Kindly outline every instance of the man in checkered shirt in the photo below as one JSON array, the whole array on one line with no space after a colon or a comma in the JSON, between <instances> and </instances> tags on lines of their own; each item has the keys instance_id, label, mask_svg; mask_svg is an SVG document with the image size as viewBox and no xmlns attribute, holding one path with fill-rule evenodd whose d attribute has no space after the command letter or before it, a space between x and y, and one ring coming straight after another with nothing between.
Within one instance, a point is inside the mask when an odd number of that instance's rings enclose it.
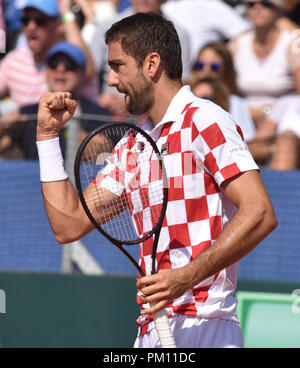
<instances>
[{"instance_id":1,"label":"man in checkered shirt","mask_svg":"<svg viewBox=\"0 0 300 368\"><path fill-rule=\"evenodd\" d=\"M181 77L182 70L180 48L178 37L172 23L155 14L136 14L114 24L106 34L106 42L109 48L108 59L110 67L108 83L123 93L128 112L139 115L147 112L155 124L150 134L162 152L169 182L169 193L167 210L160 236L157 254L160 270L154 275L142 277L137 280L138 302L142 307L141 315L138 319L139 333L134 347L160 347L152 319L152 314L165 307L168 313L177 347L243 347L243 341L240 327L236 315L236 301L234 297L237 275L237 261L248 253L278 225L270 200L260 177L258 168L249 152L240 128L225 111L211 102L194 97L188 86L182 86ZM44 201L49 220L57 240L63 244L77 240L93 229L65 173L60 173L57 165L56 170L51 168L51 175L41 176ZM37 143L58 153L57 133L73 114L74 103L69 94L45 94L41 100L37 131ZM151 241L146 241L141 247L141 267L148 271L150 266ZM44 155L40 154L41 173L45 165ZM58 158L52 157L53 167Z\"/></svg>"}]
</instances>

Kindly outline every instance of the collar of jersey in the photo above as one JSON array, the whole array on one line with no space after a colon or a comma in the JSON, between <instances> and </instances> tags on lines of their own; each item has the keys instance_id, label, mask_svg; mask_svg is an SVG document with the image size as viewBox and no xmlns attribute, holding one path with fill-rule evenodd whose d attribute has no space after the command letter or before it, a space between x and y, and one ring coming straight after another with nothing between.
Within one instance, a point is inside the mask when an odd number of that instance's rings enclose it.
<instances>
[{"instance_id":1,"label":"collar of jersey","mask_svg":"<svg viewBox=\"0 0 300 368\"><path fill-rule=\"evenodd\" d=\"M167 123L177 121L182 112L186 105L194 100L194 95L192 94L190 86L187 85L182 87L174 97L171 102L164 116L160 122L148 133L155 141L159 138L163 125Z\"/></svg>"}]
</instances>

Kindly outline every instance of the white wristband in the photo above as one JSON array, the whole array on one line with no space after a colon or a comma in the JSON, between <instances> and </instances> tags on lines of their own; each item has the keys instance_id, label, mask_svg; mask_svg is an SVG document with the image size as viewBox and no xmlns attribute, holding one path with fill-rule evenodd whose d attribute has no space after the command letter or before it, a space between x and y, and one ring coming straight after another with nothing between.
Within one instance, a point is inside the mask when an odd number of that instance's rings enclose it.
<instances>
[{"instance_id":1,"label":"white wristband","mask_svg":"<svg viewBox=\"0 0 300 368\"><path fill-rule=\"evenodd\" d=\"M53 139L41 141L37 141L37 147L39 159L40 167L40 180L43 182L48 182L59 181L67 179L68 175L65 169L64 165L64 161L61 150L59 142L59 137Z\"/></svg>"}]
</instances>

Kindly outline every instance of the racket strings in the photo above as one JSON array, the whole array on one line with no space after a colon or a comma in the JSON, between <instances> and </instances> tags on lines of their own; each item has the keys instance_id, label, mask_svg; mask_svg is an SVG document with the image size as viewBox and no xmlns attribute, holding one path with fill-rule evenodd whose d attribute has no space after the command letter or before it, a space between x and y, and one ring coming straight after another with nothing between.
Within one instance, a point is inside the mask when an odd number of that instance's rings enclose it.
<instances>
[{"instance_id":1,"label":"racket strings","mask_svg":"<svg viewBox=\"0 0 300 368\"><path fill-rule=\"evenodd\" d=\"M159 162L159 155L154 151L152 146L143 135L124 126L108 126L92 137L86 145L82 155L80 166L80 173L85 202L89 208L97 209L93 214L98 225L110 236L119 241L132 242L140 242L157 226L162 213L164 193L164 187L162 179L161 166ZM107 191L115 195L107 202ZM83 189L94 187L86 191Z\"/></svg>"}]
</instances>

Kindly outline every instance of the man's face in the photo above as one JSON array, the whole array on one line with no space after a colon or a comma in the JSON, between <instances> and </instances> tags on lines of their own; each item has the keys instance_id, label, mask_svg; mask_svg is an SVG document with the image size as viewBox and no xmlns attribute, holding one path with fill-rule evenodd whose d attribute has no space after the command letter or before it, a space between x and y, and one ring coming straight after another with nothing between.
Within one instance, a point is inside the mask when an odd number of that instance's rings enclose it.
<instances>
[{"instance_id":1,"label":"man's face","mask_svg":"<svg viewBox=\"0 0 300 368\"><path fill-rule=\"evenodd\" d=\"M142 12L140 13L148 12L152 12L159 13L160 11L160 7L164 0L131 0L132 5L136 13Z\"/></svg>"},{"instance_id":2,"label":"man's face","mask_svg":"<svg viewBox=\"0 0 300 368\"><path fill-rule=\"evenodd\" d=\"M275 7L271 4L268 6L263 5L263 2L257 2L250 6L248 8L248 14L250 19L256 27L262 27L272 25L276 20L279 14L279 9Z\"/></svg>"},{"instance_id":3,"label":"man's face","mask_svg":"<svg viewBox=\"0 0 300 368\"><path fill-rule=\"evenodd\" d=\"M48 61L47 70L47 80L49 87L50 91L55 92L71 92L76 94L76 90L81 84L83 80L84 73L82 69L77 66L75 62L66 55L61 53L52 56Z\"/></svg>"},{"instance_id":4,"label":"man's face","mask_svg":"<svg viewBox=\"0 0 300 368\"><path fill-rule=\"evenodd\" d=\"M27 39L28 45L31 51L36 55L45 55L48 50L53 44L57 42L58 38L59 28L58 21L56 18L52 18L48 17L44 14L35 9L31 8L24 9L24 14L22 18L23 26L23 31Z\"/></svg>"},{"instance_id":5,"label":"man's face","mask_svg":"<svg viewBox=\"0 0 300 368\"><path fill-rule=\"evenodd\" d=\"M124 52L119 41L109 43L108 54L108 62L110 66L110 69L108 77L108 85L112 87L116 87L119 92L125 94L125 104L129 113L135 115L139 115L149 111L153 105L154 101L154 94L151 82L147 80L144 74L143 68L139 68L134 58Z\"/></svg>"}]
</instances>

